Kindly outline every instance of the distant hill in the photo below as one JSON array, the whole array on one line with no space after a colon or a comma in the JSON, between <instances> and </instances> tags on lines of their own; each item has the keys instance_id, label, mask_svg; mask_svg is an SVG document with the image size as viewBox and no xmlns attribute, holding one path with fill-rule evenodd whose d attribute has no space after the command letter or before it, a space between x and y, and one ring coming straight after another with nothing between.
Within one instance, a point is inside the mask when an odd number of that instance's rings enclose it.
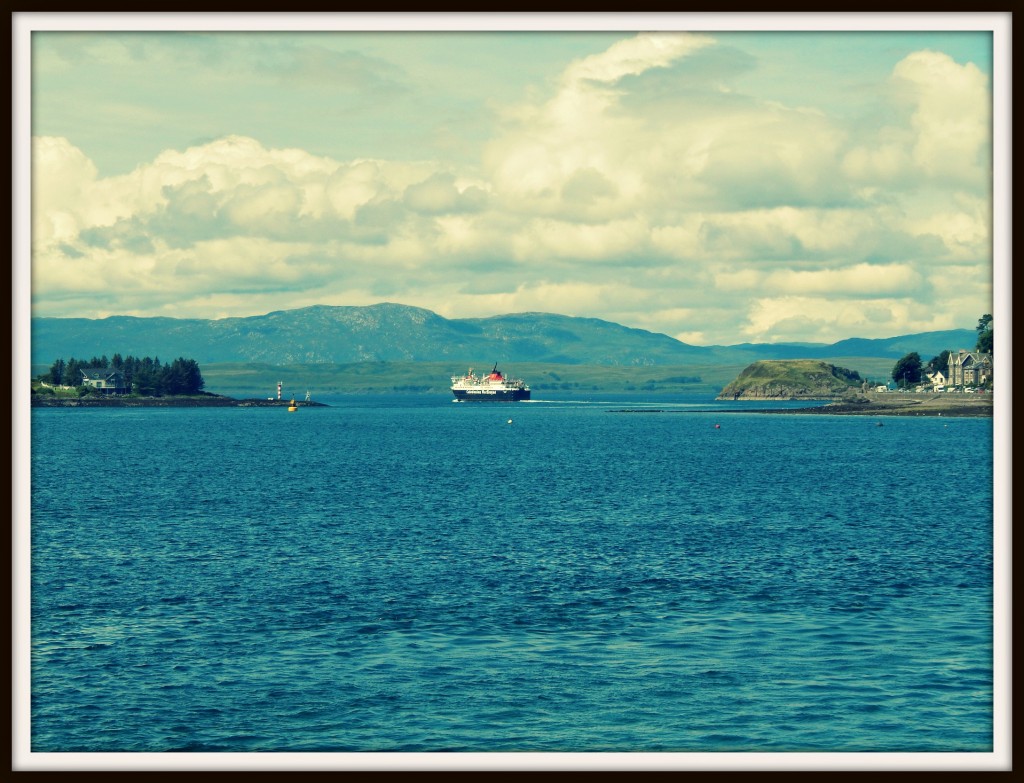
<instances>
[{"instance_id":1,"label":"distant hill","mask_svg":"<svg viewBox=\"0 0 1024 783\"><path fill-rule=\"evenodd\" d=\"M755 362L744 369L736 379L725 386L719 395L719 399L829 399L850 395L859 389L862 381L856 374L823 361L802 359L798 360L767 360Z\"/></svg>"},{"instance_id":2,"label":"distant hill","mask_svg":"<svg viewBox=\"0 0 1024 783\"><path fill-rule=\"evenodd\" d=\"M739 344L720 348L732 357L743 351L748 351L752 361L763 359L831 358L840 356L890 358L895 361L912 352L918 352L924 363L945 350L957 351L961 348L972 349L977 341L977 333L969 328L912 334L886 338L848 338L832 344L809 343Z\"/></svg>"},{"instance_id":3,"label":"distant hill","mask_svg":"<svg viewBox=\"0 0 1024 783\"><path fill-rule=\"evenodd\" d=\"M855 356L898 359L914 350L926 361L942 351L973 346L977 335L969 329L901 336L879 340L853 339L834 344L744 344L732 346L692 346L664 335L607 321L545 313L519 313L482 318L446 319L426 309L384 302L366 307L316 306L249 317L210 320L114 316L102 319L62 318L32 318L32 365L48 365L58 358L86 359L104 355L154 356L167 361L182 355L199 363L342 364L365 362L451 362L472 364L538 362L569 365L642 366L701 364L744 364L763 359L812 358Z\"/></svg>"}]
</instances>

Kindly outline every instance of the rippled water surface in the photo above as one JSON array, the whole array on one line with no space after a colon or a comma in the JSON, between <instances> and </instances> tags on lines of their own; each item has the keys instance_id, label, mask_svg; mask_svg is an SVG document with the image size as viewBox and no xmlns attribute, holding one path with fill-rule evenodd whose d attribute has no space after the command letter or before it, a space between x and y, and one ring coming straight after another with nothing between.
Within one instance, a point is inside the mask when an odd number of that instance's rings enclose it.
<instances>
[{"instance_id":1,"label":"rippled water surface","mask_svg":"<svg viewBox=\"0 0 1024 783\"><path fill-rule=\"evenodd\" d=\"M992 420L771 415L681 408L630 414L614 403L462 404L413 398L339 398L330 409L42 410L32 411L32 750L66 751L991 751L992 745Z\"/></svg>"}]
</instances>

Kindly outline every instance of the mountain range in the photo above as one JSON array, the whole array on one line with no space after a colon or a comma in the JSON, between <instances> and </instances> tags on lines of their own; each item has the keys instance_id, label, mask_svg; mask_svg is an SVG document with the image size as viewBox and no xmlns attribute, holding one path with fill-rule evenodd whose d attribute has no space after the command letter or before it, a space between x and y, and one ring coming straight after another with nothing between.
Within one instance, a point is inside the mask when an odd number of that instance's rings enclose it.
<instances>
[{"instance_id":1,"label":"mountain range","mask_svg":"<svg viewBox=\"0 0 1024 783\"><path fill-rule=\"evenodd\" d=\"M945 350L974 347L977 333L969 329L930 332L880 339L851 338L834 343L749 343L727 346L693 346L664 335L603 320L546 313L516 313L483 318L448 319L422 308L390 303L367 306L315 306L248 317L213 319L115 316L99 319L41 317L32 319L31 364L47 366L59 358L86 360L95 356L153 356L167 361L182 356L202 363L255 362L273 365L451 361L460 363L535 362L572 365L641 366L698 364L741 364L766 359L808 359L854 356L898 359L915 350L924 362Z\"/></svg>"}]
</instances>

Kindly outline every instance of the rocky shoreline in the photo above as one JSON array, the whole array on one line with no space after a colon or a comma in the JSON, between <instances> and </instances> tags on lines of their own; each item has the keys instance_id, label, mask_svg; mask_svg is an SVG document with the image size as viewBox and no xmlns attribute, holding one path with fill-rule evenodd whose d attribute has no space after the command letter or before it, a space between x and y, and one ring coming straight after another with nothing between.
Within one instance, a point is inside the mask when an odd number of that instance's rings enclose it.
<instances>
[{"instance_id":1,"label":"rocky shoreline","mask_svg":"<svg viewBox=\"0 0 1024 783\"><path fill-rule=\"evenodd\" d=\"M209 407L280 407L287 408L290 404L290 400L238 399L217 395L186 396L178 397L135 397L123 396L93 397L89 396L76 399L60 398L43 395L33 395L31 399L31 407L50 407L73 408L85 407L120 408L149 408L186 407L190 408ZM312 401L296 401L296 407L328 407L326 404Z\"/></svg>"},{"instance_id":2,"label":"rocky shoreline","mask_svg":"<svg viewBox=\"0 0 1024 783\"><path fill-rule=\"evenodd\" d=\"M863 396L836 401L822 406L794 409L757 410L761 413L817 414L822 415L903 416L982 417L993 417L993 398L991 394L978 395L937 393L933 394L907 394L889 393Z\"/></svg>"},{"instance_id":3,"label":"rocky shoreline","mask_svg":"<svg viewBox=\"0 0 1024 783\"><path fill-rule=\"evenodd\" d=\"M839 399L824 405L802 408L749 408L723 409L714 411L721 414L742 413L877 416L932 416L953 418L958 417L993 417L993 395L947 394L875 394ZM620 413L683 413L689 411L669 409L646 408L642 409L623 409L610 411ZM793 397L779 397L777 401L792 401ZM823 399L807 397L806 401ZM759 398L758 402L770 401Z\"/></svg>"}]
</instances>

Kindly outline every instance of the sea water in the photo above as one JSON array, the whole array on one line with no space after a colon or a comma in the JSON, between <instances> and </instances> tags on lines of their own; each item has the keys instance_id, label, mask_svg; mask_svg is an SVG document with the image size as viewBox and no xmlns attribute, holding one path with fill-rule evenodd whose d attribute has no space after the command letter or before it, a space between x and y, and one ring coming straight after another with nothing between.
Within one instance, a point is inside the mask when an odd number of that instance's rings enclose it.
<instances>
[{"instance_id":1,"label":"sea water","mask_svg":"<svg viewBox=\"0 0 1024 783\"><path fill-rule=\"evenodd\" d=\"M279 409L34 409L31 418L31 749L36 752L472 751L989 752L993 744L992 420L747 413L730 406L559 400L504 404L454 404L432 397L338 397L329 408Z\"/></svg>"}]
</instances>

